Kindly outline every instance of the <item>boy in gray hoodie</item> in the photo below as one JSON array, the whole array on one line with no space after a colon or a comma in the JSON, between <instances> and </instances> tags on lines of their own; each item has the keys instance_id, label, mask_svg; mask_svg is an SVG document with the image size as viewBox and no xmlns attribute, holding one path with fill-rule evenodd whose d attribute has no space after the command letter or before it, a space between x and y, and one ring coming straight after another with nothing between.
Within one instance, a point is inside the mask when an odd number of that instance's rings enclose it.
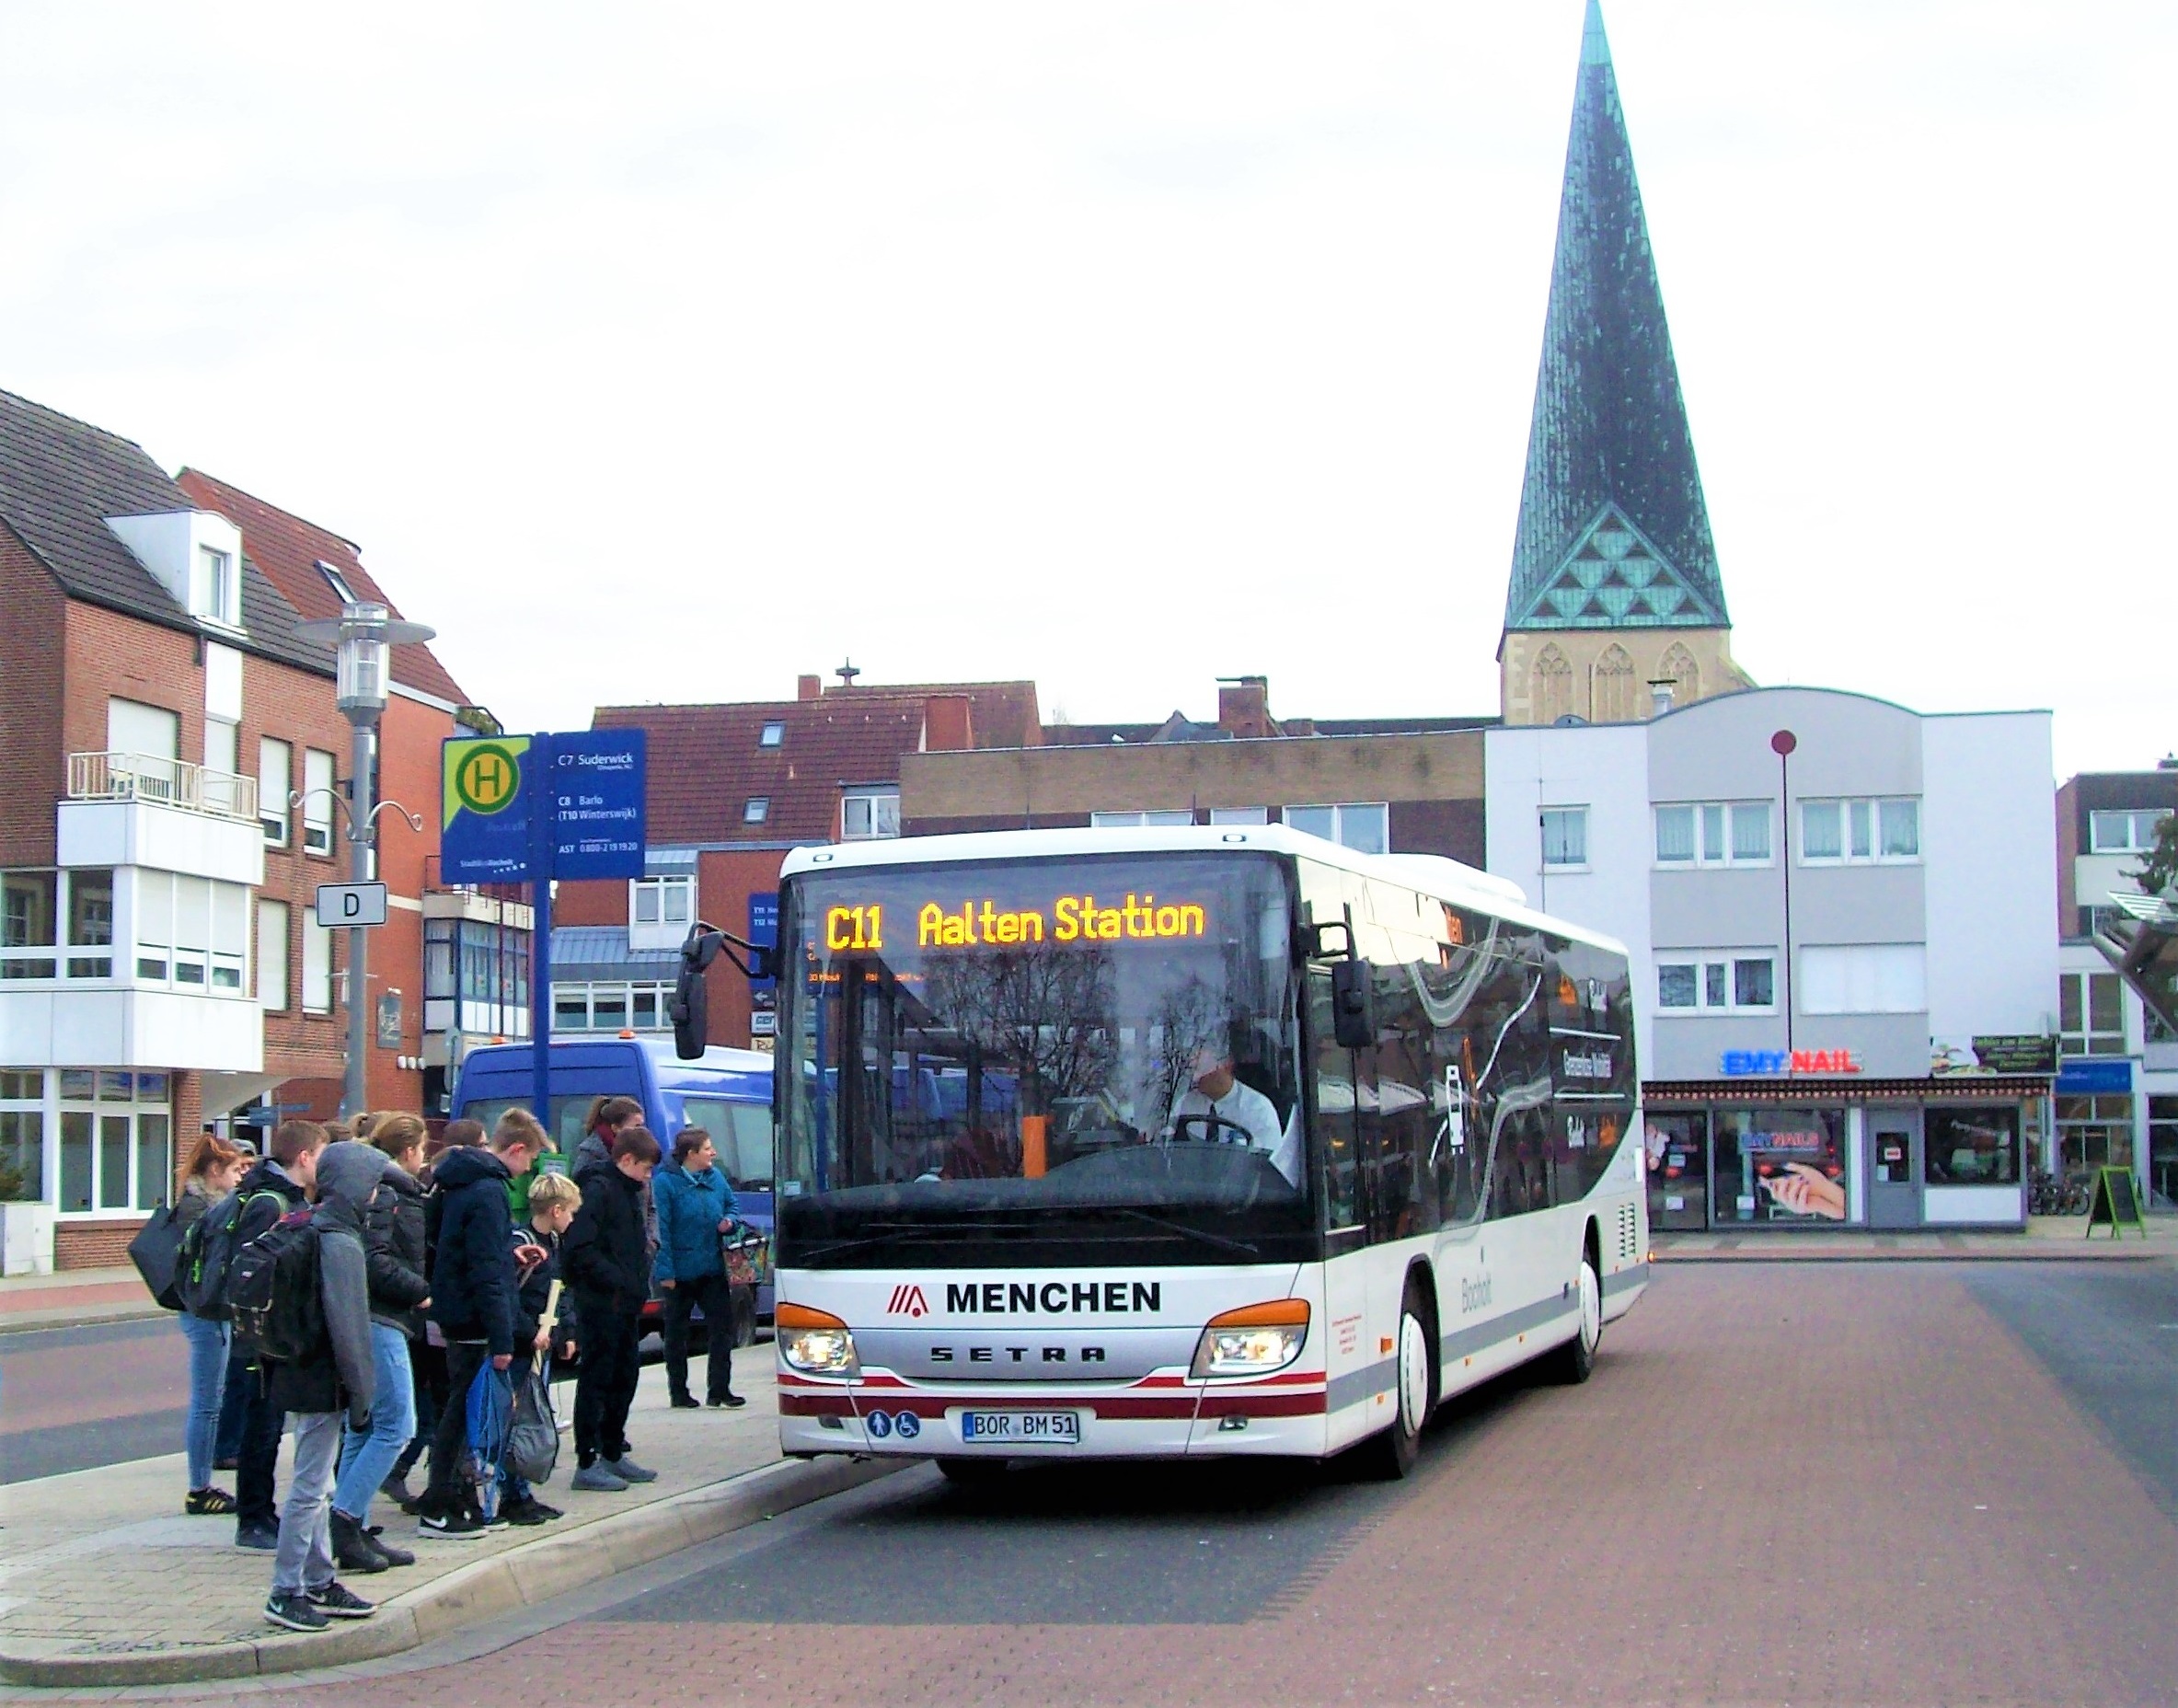
<instances>
[{"instance_id":1,"label":"boy in gray hoodie","mask_svg":"<svg viewBox=\"0 0 2178 1708\"><path fill-rule=\"evenodd\" d=\"M317 1152L311 1225L317 1240L319 1288L327 1333L319 1347L305 1358L269 1365L271 1402L285 1414L295 1441L291 1488L281 1512L271 1593L264 1612L269 1621L290 1630L322 1631L332 1618L365 1619L376 1610L337 1581L329 1538L330 1500L346 1426L367 1430L374 1395L375 1364L371 1336L364 1231L369 1201L390 1160L367 1144L343 1140Z\"/></svg>"}]
</instances>

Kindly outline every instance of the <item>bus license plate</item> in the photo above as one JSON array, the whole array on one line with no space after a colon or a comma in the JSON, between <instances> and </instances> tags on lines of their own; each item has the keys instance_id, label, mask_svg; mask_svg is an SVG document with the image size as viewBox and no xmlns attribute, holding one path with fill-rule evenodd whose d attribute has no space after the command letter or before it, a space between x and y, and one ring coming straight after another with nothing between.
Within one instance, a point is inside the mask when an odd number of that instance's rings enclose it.
<instances>
[{"instance_id":1,"label":"bus license plate","mask_svg":"<svg viewBox=\"0 0 2178 1708\"><path fill-rule=\"evenodd\" d=\"M970 1411L961 1414L961 1433L963 1442L1010 1444L1060 1443L1079 1445L1079 1415L1077 1412Z\"/></svg>"}]
</instances>

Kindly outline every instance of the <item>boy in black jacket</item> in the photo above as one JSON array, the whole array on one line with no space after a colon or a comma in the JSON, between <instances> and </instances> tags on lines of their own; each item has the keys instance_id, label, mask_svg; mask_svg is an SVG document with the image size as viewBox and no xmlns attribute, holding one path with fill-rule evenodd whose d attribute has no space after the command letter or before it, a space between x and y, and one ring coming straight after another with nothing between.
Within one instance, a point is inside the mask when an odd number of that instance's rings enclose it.
<instances>
[{"instance_id":1,"label":"boy in black jacket","mask_svg":"<svg viewBox=\"0 0 2178 1708\"><path fill-rule=\"evenodd\" d=\"M245 1381L240 1445L237 1459L237 1548L268 1552L276 1552L280 1517L276 1500L276 1469L286 1414L272 1404L262 1366L252 1356ZM315 1183L315 1160L329 1138L325 1127L308 1121L289 1120L274 1130L267 1155L248 1171L236 1190L244 1198L244 1211L229 1247L236 1252L284 1215L305 1205Z\"/></svg>"},{"instance_id":2,"label":"boy in black jacket","mask_svg":"<svg viewBox=\"0 0 2178 1708\"><path fill-rule=\"evenodd\" d=\"M580 1188L566 1175L547 1174L537 1177L528 1194L529 1225L513 1233L516 1259L522 1276L516 1302L515 1356L510 1371L517 1394L541 1360L548 1381L552 1359L572 1356L577 1348L577 1323L573 1297L563 1288L550 1330L544 1323L555 1283L563 1277L559 1247L582 1201ZM514 1525L534 1526L563 1516L560 1510L536 1499L528 1483L502 1465L500 1516Z\"/></svg>"},{"instance_id":3,"label":"boy in black jacket","mask_svg":"<svg viewBox=\"0 0 2178 1708\"><path fill-rule=\"evenodd\" d=\"M654 1137L640 1126L622 1131L615 1137L609 1162L587 1157L577 1169L576 1183L582 1192L582 1205L563 1246L563 1264L577 1301L585 1348L578 1374L574 1425L578 1468L570 1486L585 1491L619 1492L633 1483L653 1481L658 1474L629 1459L625 1425L640 1378L640 1314L649 1294L650 1254L644 1216L649 1181L662 1153Z\"/></svg>"},{"instance_id":4,"label":"boy in black jacket","mask_svg":"<svg viewBox=\"0 0 2178 1708\"><path fill-rule=\"evenodd\" d=\"M502 1371L513 1364L516 1275L507 1183L535 1162L535 1143L528 1133L501 1127L490 1150L466 1147L441 1152L432 1171L440 1205L429 1314L440 1326L447 1344L448 1393L432 1438L430 1483L418 1508L424 1536L465 1540L481 1537L487 1527L464 1480L467 1456L467 1404L470 1387L487 1359Z\"/></svg>"}]
</instances>

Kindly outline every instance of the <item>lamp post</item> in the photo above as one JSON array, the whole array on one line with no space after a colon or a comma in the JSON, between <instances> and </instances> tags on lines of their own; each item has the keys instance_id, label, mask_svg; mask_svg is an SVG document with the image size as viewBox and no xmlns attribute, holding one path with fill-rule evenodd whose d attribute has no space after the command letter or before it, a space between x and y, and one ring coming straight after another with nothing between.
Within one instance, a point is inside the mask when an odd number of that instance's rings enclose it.
<instances>
[{"instance_id":1,"label":"lamp post","mask_svg":"<svg viewBox=\"0 0 2178 1708\"><path fill-rule=\"evenodd\" d=\"M347 602L340 617L300 624L296 632L304 639L336 647L336 700L351 726L351 772L349 830L351 883L363 883L373 879L375 855L375 814L372 800L373 764L378 724L386 703L390 647L430 640L436 631L427 626L394 619L384 603ZM366 1109L365 1073L370 1035L366 926L349 927L350 953L348 976L349 1035L340 1116L351 1121Z\"/></svg>"}]
</instances>

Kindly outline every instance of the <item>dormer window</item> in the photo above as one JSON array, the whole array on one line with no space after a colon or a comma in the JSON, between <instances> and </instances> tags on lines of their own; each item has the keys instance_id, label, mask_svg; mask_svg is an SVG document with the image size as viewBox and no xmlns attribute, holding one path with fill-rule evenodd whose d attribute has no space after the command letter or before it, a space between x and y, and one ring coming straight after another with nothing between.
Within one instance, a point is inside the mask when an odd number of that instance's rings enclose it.
<instances>
[{"instance_id":1,"label":"dormer window","mask_svg":"<svg viewBox=\"0 0 2178 1708\"><path fill-rule=\"evenodd\" d=\"M201 546L198 550L198 572L193 589L192 615L231 627L239 627L238 592L233 553L209 546Z\"/></svg>"},{"instance_id":2,"label":"dormer window","mask_svg":"<svg viewBox=\"0 0 2178 1708\"><path fill-rule=\"evenodd\" d=\"M784 723L781 720L765 722L760 730L759 744L760 748L778 748L783 744Z\"/></svg>"}]
</instances>

